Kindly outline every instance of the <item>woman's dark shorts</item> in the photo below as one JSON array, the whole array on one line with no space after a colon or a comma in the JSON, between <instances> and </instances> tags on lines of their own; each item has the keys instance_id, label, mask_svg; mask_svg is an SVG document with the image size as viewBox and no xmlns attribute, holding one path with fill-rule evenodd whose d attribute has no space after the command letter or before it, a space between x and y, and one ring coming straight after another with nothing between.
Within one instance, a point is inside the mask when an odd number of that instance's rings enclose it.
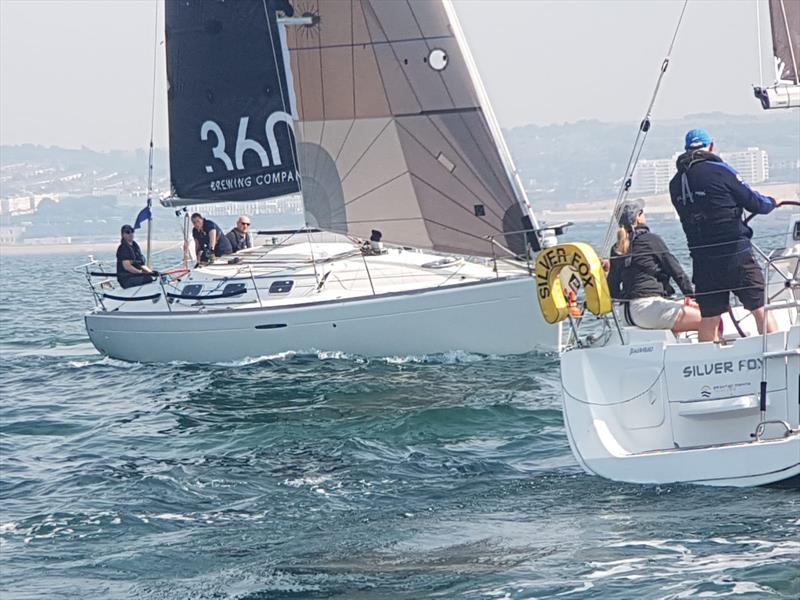
<instances>
[{"instance_id":1,"label":"woman's dark shorts","mask_svg":"<svg viewBox=\"0 0 800 600\"><path fill-rule=\"evenodd\" d=\"M693 280L698 304L703 317L719 316L727 311L730 306L730 292L734 293L746 310L752 311L764 306L764 281L762 271L750 252L742 255L719 258L701 258L693 260Z\"/></svg>"}]
</instances>

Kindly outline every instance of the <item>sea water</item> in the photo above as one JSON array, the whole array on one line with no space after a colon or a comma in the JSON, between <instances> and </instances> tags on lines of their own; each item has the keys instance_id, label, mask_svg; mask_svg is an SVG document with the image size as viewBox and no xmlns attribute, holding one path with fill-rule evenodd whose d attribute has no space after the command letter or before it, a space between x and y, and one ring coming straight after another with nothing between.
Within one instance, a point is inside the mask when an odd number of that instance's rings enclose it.
<instances>
[{"instance_id":1,"label":"sea water","mask_svg":"<svg viewBox=\"0 0 800 600\"><path fill-rule=\"evenodd\" d=\"M2 258L0 297L2 340L0 394L0 596L4 598L159 599L386 598L797 598L800 593L800 493L788 490L626 485L583 474L572 457L562 423L557 356L544 354L501 357L454 352L438 356L366 358L332 353L279 355L220 365L133 365L99 356L88 342L81 316L92 302L83 280L70 269L85 258L77 255ZM764 246L777 246L789 219L772 218L756 228ZM685 244L676 222L656 222L653 229L663 235L686 264ZM584 225L571 230L569 238L597 241L606 231L603 225ZM236 343L221 336L208 343Z\"/></svg>"}]
</instances>

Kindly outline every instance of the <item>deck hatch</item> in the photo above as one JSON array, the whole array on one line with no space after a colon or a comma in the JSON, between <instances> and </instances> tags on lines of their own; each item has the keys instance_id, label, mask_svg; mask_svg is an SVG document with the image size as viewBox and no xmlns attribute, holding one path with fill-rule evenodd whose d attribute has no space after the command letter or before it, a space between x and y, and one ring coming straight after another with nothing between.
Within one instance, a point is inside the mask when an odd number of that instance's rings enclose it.
<instances>
[{"instance_id":1,"label":"deck hatch","mask_svg":"<svg viewBox=\"0 0 800 600\"><path fill-rule=\"evenodd\" d=\"M287 293L291 291L294 282L291 280L279 280L271 283L269 290L269 294L278 294Z\"/></svg>"}]
</instances>

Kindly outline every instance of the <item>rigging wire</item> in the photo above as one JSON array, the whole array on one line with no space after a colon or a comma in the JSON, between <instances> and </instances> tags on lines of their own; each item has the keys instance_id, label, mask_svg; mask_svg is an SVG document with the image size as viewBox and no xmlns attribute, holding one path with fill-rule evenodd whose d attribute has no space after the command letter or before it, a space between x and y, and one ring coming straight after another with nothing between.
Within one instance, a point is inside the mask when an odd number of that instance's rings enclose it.
<instances>
[{"instance_id":1,"label":"rigging wire","mask_svg":"<svg viewBox=\"0 0 800 600\"><path fill-rule=\"evenodd\" d=\"M159 37L159 0L154 0L155 13L154 18L153 43L153 63L151 89L151 115L149 145L148 162L147 203L147 208L152 209L152 199L154 188L153 182L154 174L154 129L156 102L158 63ZM183 263L188 264L190 257L188 242L188 230L184 221L177 228L183 240ZM152 217L152 213L148 223L147 265L149 265L151 255L162 254L163 250L152 253L150 240ZM184 206L183 212L188 214Z\"/></svg>"},{"instance_id":2,"label":"rigging wire","mask_svg":"<svg viewBox=\"0 0 800 600\"><path fill-rule=\"evenodd\" d=\"M153 180L154 160L154 130L157 70L158 38L158 0L154 0L155 9L154 26L153 57L153 75L151 89L151 115L148 166L147 199L147 210L151 209L152 205ZM152 213L148 220L147 249L146 264L150 265L151 249Z\"/></svg>"},{"instance_id":3,"label":"rigging wire","mask_svg":"<svg viewBox=\"0 0 800 600\"><path fill-rule=\"evenodd\" d=\"M759 85L762 89L764 87L763 68L763 52L761 31L760 8L760 0L754 0L755 2L756 13L757 33L758 56L759 76Z\"/></svg>"},{"instance_id":4,"label":"rigging wire","mask_svg":"<svg viewBox=\"0 0 800 600\"><path fill-rule=\"evenodd\" d=\"M602 246L603 253L609 252L616 226L618 210L626 198L632 183L633 176L646 140L647 135L651 127L651 120L652 112L662 81L670 62L671 56L688 4L689 0L685 0L665 58L662 63L657 81L644 118L641 122L626 166L625 173L616 198L611 217Z\"/></svg>"},{"instance_id":5,"label":"rigging wire","mask_svg":"<svg viewBox=\"0 0 800 600\"><path fill-rule=\"evenodd\" d=\"M288 110L286 104L283 85L280 68L277 57L277 50L280 49L283 54L283 46L282 42L279 49L276 47L271 25L271 22L266 0L262 0L268 33L272 50L272 56L277 76L282 107L284 112L290 115L291 120L294 118L292 111ZM287 133L293 154L292 161L297 174L296 179L299 193L303 196L302 179L299 174L299 153L296 146L293 127L287 122ZM312 259L314 263L314 275L319 285L319 275L316 268L311 232L307 231L307 240ZM290 69L291 65L285 65L284 69ZM277 27L281 26L277 23L277 13L275 17ZM308 225L304 213L304 222Z\"/></svg>"}]
</instances>

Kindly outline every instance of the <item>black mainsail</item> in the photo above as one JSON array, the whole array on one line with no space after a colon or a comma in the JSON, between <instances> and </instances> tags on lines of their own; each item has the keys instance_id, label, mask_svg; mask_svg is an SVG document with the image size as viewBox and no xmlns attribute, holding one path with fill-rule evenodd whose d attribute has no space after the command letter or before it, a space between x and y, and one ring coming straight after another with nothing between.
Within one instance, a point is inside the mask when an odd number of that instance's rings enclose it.
<instances>
[{"instance_id":1,"label":"black mainsail","mask_svg":"<svg viewBox=\"0 0 800 600\"><path fill-rule=\"evenodd\" d=\"M765 109L776 108L790 108L800 106L800 0L769 0L769 7L776 82L773 86L764 88L756 87L754 91Z\"/></svg>"},{"instance_id":2,"label":"black mainsail","mask_svg":"<svg viewBox=\"0 0 800 600\"><path fill-rule=\"evenodd\" d=\"M290 14L291 6L285 0L165 0L165 12L171 181L173 197L164 204L252 201L299 192L291 115L286 110L289 100L275 10Z\"/></svg>"}]
</instances>

